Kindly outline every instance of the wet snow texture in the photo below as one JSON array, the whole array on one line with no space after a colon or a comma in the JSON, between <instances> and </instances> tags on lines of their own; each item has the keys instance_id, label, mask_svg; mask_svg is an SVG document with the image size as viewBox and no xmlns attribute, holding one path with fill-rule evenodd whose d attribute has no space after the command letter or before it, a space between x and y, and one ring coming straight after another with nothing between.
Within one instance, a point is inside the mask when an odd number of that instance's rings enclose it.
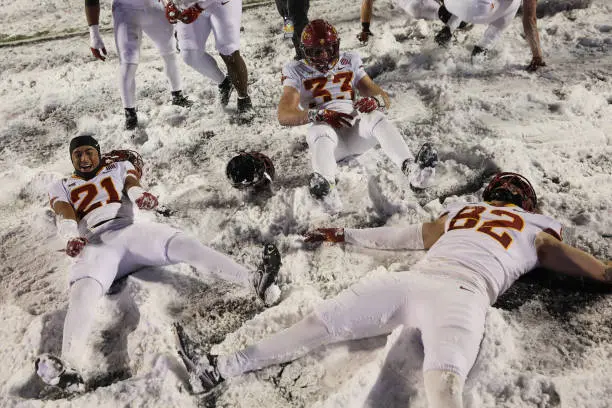
<instances>
[{"instance_id":1,"label":"wet snow texture","mask_svg":"<svg viewBox=\"0 0 612 408\"><path fill-rule=\"evenodd\" d=\"M136 81L140 126L135 132L123 131L123 114L117 86L118 62L110 33L103 36L111 56L104 64L90 57L86 36L0 49L0 260L0 362L0 405L4 407L254 407L425 407L418 336L400 328L390 336L330 346L283 367L273 367L230 381L209 396L190 396L182 367L177 360L169 327L178 320L196 343L193 351L231 352L291 325L322 301L367 275L408 269L423 253L384 252L337 246L303 247L299 234L318 226L361 227L407 223L434 217L443 207L440 201L477 200L485 178L499 168L525 174L541 196L542 210L578 230L578 244L603 258L610 258L610 239L601 236L611 233L612 33L610 3L606 0L559 2L540 3L539 29L548 67L533 75L523 71L530 54L517 17L483 67L470 65L469 54L485 27L458 33L450 50L439 50L431 39L442 24L411 20L388 1L376 1L372 43L360 48L356 39L360 1L328 2L312 0L310 18L326 17L339 28L343 49L358 50L375 80L392 94L393 107L388 114L413 150L428 139L440 147L439 184L426 194L414 195L399 170L376 149L339 167L338 189L344 205L341 214L329 215L309 198L306 186L309 164L304 127L281 128L275 119L281 67L294 53L280 35L280 19L272 5L244 11L242 51L250 71L250 88L257 115L248 125L235 117L235 100L225 112L214 103L216 87L183 64L184 90L197 104L189 110L172 106L160 58L145 37ZM32 361L40 352L59 352L67 298L66 276L70 260L58 250L63 247L46 201L48 184L71 170L66 143L77 131L93 131L105 149L130 148L140 151L147 162L145 183L167 208L164 213L138 215L180 227L240 262L255 266L263 241L275 240L284 256L281 282L283 303L265 311L248 291L210 280L201 281L187 265L144 270L131 277L101 302L86 373L98 389L69 400L35 378ZM481 353L465 390L466 407L611 407L612 297L598 285L567 278L561 279L542 271L517 283L491 310ZM1 1L0 40L19 34L28 36L84 29L83 5L51 0L38 4L32 19L32 7L16 1ZM224 176L225 163L240 149L263 151L274 160L278 176L272 195L249 195L231 189ZM104 3L101 26L110 27L110 4ZM566 12L569 3L580 8Z\"/></svg>"}]
</instances>

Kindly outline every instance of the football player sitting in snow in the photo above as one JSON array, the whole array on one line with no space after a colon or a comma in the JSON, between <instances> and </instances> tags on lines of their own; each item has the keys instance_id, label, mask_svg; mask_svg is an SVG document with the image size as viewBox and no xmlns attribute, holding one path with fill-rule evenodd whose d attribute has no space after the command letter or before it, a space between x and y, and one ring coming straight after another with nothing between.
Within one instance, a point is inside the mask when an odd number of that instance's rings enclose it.
<instances>
[{"instance_id":1,"label":"football player sitting in snow","mask_svg":"<svg viewBox=\"0 0 612 408\"><path fill-rule=\"evenodd\" d=\"M67 241L65 254L76 259L70 270L70 299L64 324L61 357L45 354L36 360L36 372L45 383L78 391L84 389L84 382L78 371L98 302L115 281L143 267L186 263L193 266L202 276L207 274L254 289L258 297L268 305L278 300L279 290L274 283L280 267L280 254L273 244L264 245L261 265L253 272L224 255L201 244L198 240L179 230L164 224L148 222L134 222L134 205L143 210L153 210L158 204L157 198L140 186L142 162L138 153L127 151L115 151L101 157L99 143L90 134L74 137L70 143L70 154L74 168L74 174L53 184L50 190L50 203L57 216L58 233Z\"/></svg>"},{"instance_id":2,"label":"football player sitting in snow","mask_svg":"<svg viewBox=\"0 0 612 408\"><path fill-rule=\"evenodd\" d=\"M310 194L320 199L328 195L334 187L338 161L349 156L361 154L380 144L385 153L409 178L411 186L420 189L428 187L433 179L437 162L437 153L431 144L425 142L415 158L398 131L379 109L391 107L389 96L366 74L358 54L339 51L340 40L336 29L325 20L312 20L303 30L301 41L305 59L288 63L282 70L283 93L278 108L278 119L281 125L296 126L311 123L307 135L307 141L311 151L313 172L310 177ZM355 101L356 90L362 97Z\"/></svg>"},{"instance_id":3,"label":"football player sitting in snow","mask_svg":"<svg viewBox=\"0 0 612 408\"><path fill-rule=\"evenodd\" d=\"M485 55L488 49L490 49L501 36L503 32L512 22L521 4L521 0L445 0L439 11L440 18L446 25L435 37L437 43L444 46L449 44L452 38L452 33L464 22L476 24L489 24L478 44L473 47L472 58L479 58ZM536 8L536 0L523 0L523 25L525 36L530 46L532 53L532 59L527 68L530 71L534 71L545 64L542 53L537 29Z\"/></svg>"},{"instance_id":4,"label":"football player sitting in snow","mask_svg":"<svg viewBox=\"0 0 612 408\"><path fill-rule=\"evenodd\" d=\"M391 273L359 282L338 295L317 305L314 312L293 326L247 348L230 355L207 355L205 359L193 361L180 349L181 355L193 377L198 378L207 391L225 379L268 366L293 360L325 344L388 334L399 326L417 328L420 332L424 349L424 378L426 395L431 408L461 408L464 382L476 359L484 332L487 308L522 275L539 266L561 273L586 277L612 284L612 262L603 263L592 256L561 241L561 224L550 217L536 213L537 199L531 184L523 177L514 173L499 173L484 189L482 202L452 204L436 221L404 226L363 229L323 228L306 233L304 241L342 243L377 249L429 249L425 257L408 272Z\"/></svg>"}]
</instances>

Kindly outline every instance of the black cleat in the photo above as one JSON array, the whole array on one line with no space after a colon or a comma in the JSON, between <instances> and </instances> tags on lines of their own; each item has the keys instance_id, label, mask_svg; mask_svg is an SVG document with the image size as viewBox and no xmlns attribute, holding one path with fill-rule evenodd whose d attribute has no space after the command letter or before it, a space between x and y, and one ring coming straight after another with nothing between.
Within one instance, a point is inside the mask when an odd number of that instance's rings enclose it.
<instances>
[{"instance_id":1,"label":"black cleat","mask_svg":"<svg viewBox=\"0 0 612 408\"><path fill-rule=\"evenodd\" d=\"M437 166L438 160L438 153L432 143L426 141L421 147L416 156L415 161L421 169L428 167L433 168Z\"/></svg>"},{"instance_id":2,"label":"black cleat","mask_svg":"<svg viewBox=\"0 0 612 408\"><path fill-rule=\"evenodd\" d=\"M135 108L125 108L125 129L127 130L131 130L135 129L138 125L138 120Z\"/></svg>"},{"instance_id":3,"label":"black cleat","mask_svg":"<svg viewBox=\"0 0 612 408\"><path fill-rule=\"evenodd\" d=\"M315 172L311 174L309 181L309 191L312 196L316 199L321 200L329 194L331 190L331 185L328 180L327 180L320 174Z\"/></svg>"},{"instance_id":4,"label":"black cleat","mask_svg":"<svg viewBox=\"0 0 612 408\"><path fill-rule=\"evenodd\" d=\"M172 104L175 105L187 108L191 107L194 103L190 100L184 95L183 94L181 90L177 90L179 91L175 91L171 92L172 96Z\"/></svg>"},{"instance_id":5,"label":"black cleat","mask_svg":"<svg viewBox=\"0 0 612 408\"><path fill-rule=\"evenodd\" d=\"M229 76L226 76L222 83L218 85L219 92L220 104L224 107L228 105L231 93L232 93L233 87Z\"/></svg>"},{"instance_id":6,"label":"black cleat","mask_svg":"<svg viewBox=\"0 0 612 408\"><path fill-rule=\"evenodd\" d=\"M85 385L82 376L60 359L60 358L50 354L42 354L35 360L35 369L38 376L45 384L55 386L69 392L85 392Z\"/></svg>"},{"instance_id":7,"label":"black cleat","mask_svg":"<svg viewBox=\"0 0 612 408\"><path fill-rule=\"evenodd\" d=\"M250 96L243 97L245 98L238 97L237 102L237 110L239 114L242 114L253 111L253 108Z\"/></svg>"},{"instance_id":8,"label":"black cleat","mask_svg":"<svg viewBox=\"0 0 612 408\"><path fill-rule=\"evenodd\" d=\"M275 245L269 243L264 246L262 256L262 262L258 268L253 283L258 297L266 304L266 291L275 283L282 263L280 253Z\"/></svg>"},{"instance_id":9,"label":"black cleat","mask_svg":"<svg viewBox=\"0 0 612 408\"><path fill-rule=\"evenodd\" d=\"M185 349L186 337L181 325L174 323L174 331L177 342L177 351L183 362L188 372L190 384L194 392L208 392L224 381L224 379L220 374L217 367L217 356L210 354L206 354L205 358L199 360L188 356Z\"/></svg>"},{"instance_id":10,"label":"black cleat","mask_svg":"<svg viewBox=\"0 0 612 408\"><path fill-rule=\"evenodd\" d=\"M450 42L452 38L452 34L450 28L446 25L444 28L437 33L435 37L435 41L438 45L446 47Z\"/></svg>"}]
</instances>

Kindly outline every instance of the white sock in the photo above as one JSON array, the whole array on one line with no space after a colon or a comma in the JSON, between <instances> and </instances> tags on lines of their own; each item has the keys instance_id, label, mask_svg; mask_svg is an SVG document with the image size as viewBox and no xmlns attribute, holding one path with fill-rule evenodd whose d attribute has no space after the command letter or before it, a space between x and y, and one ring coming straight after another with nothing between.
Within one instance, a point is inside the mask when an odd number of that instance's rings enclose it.
<instances>
[{"instance_id":1,"label":"white sock","mask_svg":"<svg viewBox=\"0 0 612 408\"><path fill-rule=\"evenodd\" d=\"M121 96L124 108L135 108L135 90L136 84L135 80L136 72L138 64L124 63L120 63L120 76L121 74L120 86Z\"/></svg>"}]
</instances>

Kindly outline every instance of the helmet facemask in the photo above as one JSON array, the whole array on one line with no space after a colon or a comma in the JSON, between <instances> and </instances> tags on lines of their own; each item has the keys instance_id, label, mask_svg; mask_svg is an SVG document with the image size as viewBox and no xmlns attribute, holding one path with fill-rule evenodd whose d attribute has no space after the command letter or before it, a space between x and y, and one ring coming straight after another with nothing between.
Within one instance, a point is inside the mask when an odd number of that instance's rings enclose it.
<instances>
[{"instance_id":1,"label":"helmet facemask","mask_svg":"<svg viewBox=\"0 0 612 408\"><path fill-rule=\"evenodd\" d=\"M306 61L308 65L312 66L324 74L335 66L339 59L339 45L340 41L339 40L334 43L327 44L319 46L308 47L303 45L302 46Z\"/></svg>"}]
</instances>

